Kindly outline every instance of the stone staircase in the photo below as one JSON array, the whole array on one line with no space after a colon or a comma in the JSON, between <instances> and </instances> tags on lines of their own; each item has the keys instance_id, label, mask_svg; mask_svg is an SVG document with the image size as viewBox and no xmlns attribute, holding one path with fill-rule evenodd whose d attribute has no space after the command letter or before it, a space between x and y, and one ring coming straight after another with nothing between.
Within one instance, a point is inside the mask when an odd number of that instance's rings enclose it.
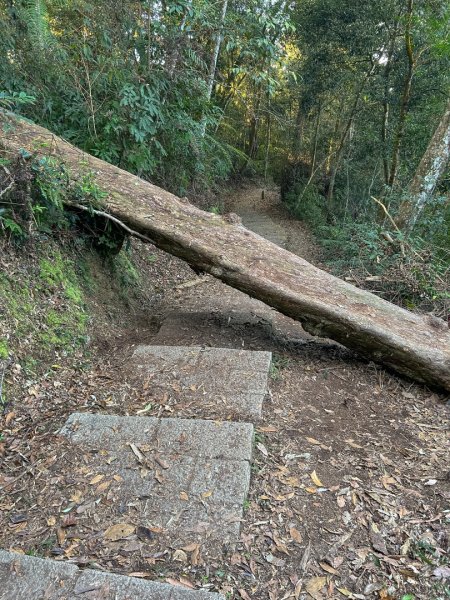
<instances>
[{"instance_id":1,"label":"stone staircase","mask_svg":"<svg viewBox=\"0 0 450 600\"><path fill-rule=\"evenodd\" d=\"M207 562L231 551L238 540L244 504L249 490L253 441L253 422L260 419L271 359L271 353L218 348L152 346L139 346L134 353L128 366L137 379L148 378L153 387L176 394L177 406L197 402L202 419L165 418L76 413L70 416L60 433L69 440L85 474L107 490L107 502L94 501L83 506L83 511L116 549L143 553L146 538L157 536L161 547L180 553L202 548L202 559ZM1 551L0 556L0 599L113 600L195 600L220 599L221 595L95 570L81 570L71 562L37 558Z\"/></svg>"}]
</instances>

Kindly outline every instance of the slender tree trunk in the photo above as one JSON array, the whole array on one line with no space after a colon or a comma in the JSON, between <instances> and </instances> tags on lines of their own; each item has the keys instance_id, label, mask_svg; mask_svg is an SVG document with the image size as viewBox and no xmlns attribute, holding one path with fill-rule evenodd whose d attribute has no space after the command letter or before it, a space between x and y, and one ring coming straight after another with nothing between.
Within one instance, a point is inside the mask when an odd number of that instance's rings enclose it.
<instances>
[{"instance_id":1,"label":"slender tree trunk","mask_svg":"<svg viewBox=\"0 0 450 600\"><path fill-rule=\"evenodd\" d=\"M207 78L207 90L206 99L208 103L211 99L213 90L220 50L223 39L223 32L227 14L228 6L228 0L223 0L221 11L220 20L210 61ZM206 119L203 117L201 125L201 134L203 138L206 131Z\"/></svg>"},{"instance_id":2,"label":"slender tree trunk","mask_svg":"<svg viewBox=\"0 0 450 600\"><path fill-rule=\"evenodd\" d=\"M375 70L375 66L373 63L370 69L366 74L363 81L358 89L345 126L341 136L339 144L336 151L330 174L329 186L327 192L327 200L330 205L332 203L336 177L344 151L346 142L358 110L361 98L367 82Z\"/></svg>"},{"instance_id":3,"label":"slender tree trunk","mask_svg":"<svg viewBox=\"0 0 450 600\"><path fill-rule=\"evenodd\" d=\"M449 97L445 111L435 131L419 164L409 187L409 199L402 204L399 213L397 224L401 229L412 230L417 220L428 201L432 196L439 181L446 169L450 158L450 99Z\"/></svg>"},{"instance_id":4,"label":"slender tree trunk","mask_svg":"<svg viewBox=\"0 0 450 600\"><path fill-rule=\"evenodd\" d=\"M314 132L314 136L312 150L311 161L311 165L310 176L313 177L315 171L317 159L318 139L322 107L321 103L319 103L318 109L316 117Z\"/></svg>"},{"instance_id":5,"label":"slender tree trunk","mask_svg":"<svg viewBox=\"0 0 450 600\"><path fill-rule=\"evenodd\" d=\"M299 102L297 114L294 129L292 144L292 152L294 157L298 159L301 149L302 143L304 122L302 102L301 98L299 98Z\"/></svg>"},{"instance_id":6,"label":"slender tree trunk","mask_svg":"<svg viewBox=\"0 0 450 600\"><path fill-rule=\"evenodd\" d=\"M265 152L264 175L264 186L267 187L267 181L269 161L269 157L271 138L271 115L268 111L267 120L267 128L266 143ZM270 99L269 101L269 112L270 110Z\"/></svg>"},{"instance_id":7,"label":"slender tree trunk","mask_svg":"<svg viewBox=\"0 0 450 600\"><path fill-rule=\"evenodd\" d=\"M223 31L226 19L227 12L228 6L228 0L223 0L218 31L215 39L215 43L213 51L211 57L207 80L207 100L210 101L212 95L214 84L215 77L220 50L223 39Z\"/></svg>"},{"instance_id":8,"label":"slender tree trunk","mask_svg":"<svg viewBox=\"0 0 450 600\"><path fill-rule=\"evenodd\" d=\"M344 100L341 96L339 103L339 106L334 127L333 133L331 137L329 142L328 153L325 163L326 166L325 173L328 179L331 172L332 167L332 163L333 157L336 151L335 149L337 144L339 129L340 131L342 120L342 114L344 106Z\"/></svg>"},{"instance_id":9,"label":"slender tree trunk","mask_svg":"<svg viewBox=\"0 0 450 600\"><path fill-rule=\"evenodd\" d=\"M391 189L395 184L398 171L400 150L404 134L407 114L408 114L414 70L413 42L412 37L412 21L414 5L414 0L407 0L407 18L405 32L405 48L408 64L407 71L404 82L403 91L400 108L400 112L394 138L388 184Z\"/></svg>"},{"instance_id":10,"label":"slender tree trunk","mask_svg":"<svg viewBox=\"0 0 450 600\"><path fill-rule=\"evenodd\" d=\"M169 75L171 79L173 78L178 64L179 59L183 49L183 34L186 24L191 4L189 2L186 6L179 28L179 33L175 40L174 48L171 56L169 60L168 71Z\"/></svg>"},{"instance_id":11,"label":"slender tree trunk","mask_svg":"<svg viewBox=\"0 0 450 600\"><path fill-rule=\"evenodd\" d=\"M393 64L393 60L397 30L397 26L396 26L390 38L383 77L384 81L384 87L382 107L383 107L383 114L381 132L382 150L383 164L384 182L387 187L389 184L389 174L390 176L388 149L388 132L389 128L390 106L389 95L390 97L390 80Z\"/></svg>"},{"instance_id":12,"label":"slender tree trunk","mask_svg":"<svg viewBox=\"0 0 450 600\"><path fill-rule=\"evenodd\" d=\"M247 151L248 161L247 159L244 168L248 165L249 161L255 158L258 148L258 128L260 120L260 110L262 93L261 86L259 86L256 92L256 97L255 104L250 120L250 125L248 134Z\"/></svg>"},{"instance_id":13,"label":"slender tree trunk","mask_svg":"<svg viewBox=\"0 0 450 600\"><path fill-rule=\"evenodd\" d=\"M152 11L152 7L153 3L152 0L148 0L147 15L147 69L150 74L152 64L151 55L151 31Z\"/></svg>"}]
</instances>

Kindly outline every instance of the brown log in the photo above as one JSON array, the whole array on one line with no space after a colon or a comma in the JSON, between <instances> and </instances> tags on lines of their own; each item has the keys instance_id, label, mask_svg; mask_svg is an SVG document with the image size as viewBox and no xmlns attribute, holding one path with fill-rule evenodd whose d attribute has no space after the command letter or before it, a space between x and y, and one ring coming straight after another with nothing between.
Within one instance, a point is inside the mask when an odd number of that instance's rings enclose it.
<instances>
[{"instance_id":1,"label":"brown log","mask_svg":"<svg viewBox=\"0 0 450 600\"><path fill-rule=\"evenodd\" d=\"M450 332L444 321L414 314L322 271L300 258L247 230L235 220L201 211L187 202L133 175L85 153L43 128L0 111L0 125L2 129L0 152L4 156L15 156L22 148L41 156L49 155L59 158L67 167L71 179L75 181L87 173L92 173L98 186L108 194L99 207L160 248L178 257L301 322L306 330L312 334L333 339L367 357L417 381L450 390Z\"/></svg>"}]
</instances>

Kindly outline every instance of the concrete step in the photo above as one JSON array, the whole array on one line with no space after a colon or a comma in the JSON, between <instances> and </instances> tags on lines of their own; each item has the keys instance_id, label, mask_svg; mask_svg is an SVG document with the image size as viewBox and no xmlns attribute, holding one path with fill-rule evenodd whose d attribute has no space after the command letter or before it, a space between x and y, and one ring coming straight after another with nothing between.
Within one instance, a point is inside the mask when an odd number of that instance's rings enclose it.
<instances>
[{"instance_id":1,"label":"concrete step","mask_svg":"<svg viewBox=\"0 0 450 600\"><path fill-rule=\"evenodd\" d=\"M202 417L241 420L258 420L261 416L263 400L267 392L267 380L272 357L270 352L252 352L241 350L218 348L156 346L138 346L135 351L128 365L131 376L141 379L148 379L152 389L164 398L164 393L182 410L184 405L196 403Z\"/></svg>"},{"instance_id":2,"label":"concrete step","mask_svg":"<svg viewBox=\"0 0 450 600\"><path fill-rule=\"evenodd\" d=\"M287 242L287 235L284 228L268 216L251 211L240 211L239 215L241 216L243 225L248 229L281 247L285 247Z\"/></svg>"},{"instance_id":3,"label":"concrete step","mask_svg":"<svg viewBox=\"0 0 450 600\"><path fill-rule=\"evenodd\" d=\"M80 600L143 600L223 600L223 596L201 590L191 590L181 587L95 570L81 570L73 563L38 558L0 550L0 600Z\"/></svg>"},{"instance_id":4,"label":"concrete step","mask_svg":"<svg viewBox=\"0 0 450 600\"><path fill-rule=\"evenodd\" d=\"M102 503L94 503L87 508L100 530L106 530L113 525L125 522L135 527L150 525L157 528L162 547L180 548L193 543L202 544L210 556L220 555L224 544L232 546L238 539L244 504L250 483L250 464L253 441L253 425L245 423L234 423L192 419L160 419L148 417L126 417L80 413L76 413L70 416L61 432L77 446L78 462L89 476L88 481L94 474L101 481L108 484L107 511Z\"/></svg>"}]
</instances>

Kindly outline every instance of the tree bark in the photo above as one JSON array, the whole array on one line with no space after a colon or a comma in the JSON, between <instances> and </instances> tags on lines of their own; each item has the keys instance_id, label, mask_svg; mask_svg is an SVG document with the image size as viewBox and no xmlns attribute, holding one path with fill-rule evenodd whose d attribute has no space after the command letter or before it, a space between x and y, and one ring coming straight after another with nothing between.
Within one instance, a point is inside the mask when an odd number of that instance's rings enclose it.
<instances>
[{"instance_id":1,"label":"tree bark","mask_svg":"<svg viewBox=\"0 0 450 600\"><path fill-rule=\"evenodd\" d=\"M216 35L214 46L210 61L207 78L207 93L206 98L207 102L210 102L213 92L218 60L223 39L223 34L228 8L228 0L223 0L218 31ZM203 117L201 125L201 134L204 138L206 131L206 121Z\"/></svg>"},{"instance_id":2,"label":"tree bark","mask_svg":"<svg viewBox=\"0 0 450 600\"><path fill-rule=\"evenodd\" d=\"M388 137L390 110L390 91L391 77L397 32L397 23L396 23L393 30L390 35L389 44L386 59L386 63L384 67L383 79L384 83L383 88L383 102L382 100L383 114L381 132L382 150L383 164L384 182L385 186L389 186L389 179L390 173L388 151Z\"/></svg>"},{"instance_id":3,"label":"tree bark","mask_svg":"<svg viewBox=\"0 0 450 600\"><path fill-rule=\"evenodd\" d=\"M412 230L423 209L433 194L440 179L443 175L449 162L450 156L450 97L447 102L446 109L437 127L421 160L409 187L409 199L402 203L397 220L397 226L401 229Z\"/></svg>"},{"instance_id":4,"label":"tree bark","mask_svg":"<svg viewBox=\"0 0 450 600\"><path fill-rule=\"evenodd\" d=\"M405 36L405 50L407 58L407 72L405 77L399 115L395 134L393 144L391 163L388 184L392 189L396 181L398 171L400 151L405 131L406 120L408 113L415 65L413 51L412 26L414 0L407 0L407 10Z\"/></svg>"},{"instance_id":5,"label":"tree bark","mask_svg":"<svg viewBox=\"0 0 450 600\"><path fill-rule=\"evenodd\" d=\"M375 64L371 64L371 67L364 77L364 78L357 91L345 126L340 139L331 168L328 188L327 193L327 200L330 206L333 200L334 190L337 175L342 158L348 136L358 111L361 98L368 80L373 74L375 70Z\"/></svg>"},{"instance_id":6,"label":"tree bark","mask_svg":"<svg viewBox=\"0 0 450 600\"><path fill-rule=\"evenodd\" d=\"M318 142L318 138L322 107L322 105L319 101L316 118L314 132L313 142L311 156L311 162L310 160L311 166L310 173L311 179L315 173L317 156Z\"/></svg>"},{"instance_id":7,"label":"tree bark","mask_svg":"<svg viewBox=\"0 0 450 600\"><path fill-rule=\"evenodd\" d=\"M204 212L171 194L120 169L85 153L43 128L0 110L0 155L11 159L25 149L40 157L49 155L64 162L70 179L75 182L88 173L93 174L97 185L108 194L96 207L123 223L139 237L178 257L301 322L306 330L314 335L331 338L371 359L419 381L450 390L450 333L445 323L438 319L420 316L409 312L318 269L301 258L248 231L233 219ZM68 197L67 204L73 203Z\"/></svg>"}]
</instances>

